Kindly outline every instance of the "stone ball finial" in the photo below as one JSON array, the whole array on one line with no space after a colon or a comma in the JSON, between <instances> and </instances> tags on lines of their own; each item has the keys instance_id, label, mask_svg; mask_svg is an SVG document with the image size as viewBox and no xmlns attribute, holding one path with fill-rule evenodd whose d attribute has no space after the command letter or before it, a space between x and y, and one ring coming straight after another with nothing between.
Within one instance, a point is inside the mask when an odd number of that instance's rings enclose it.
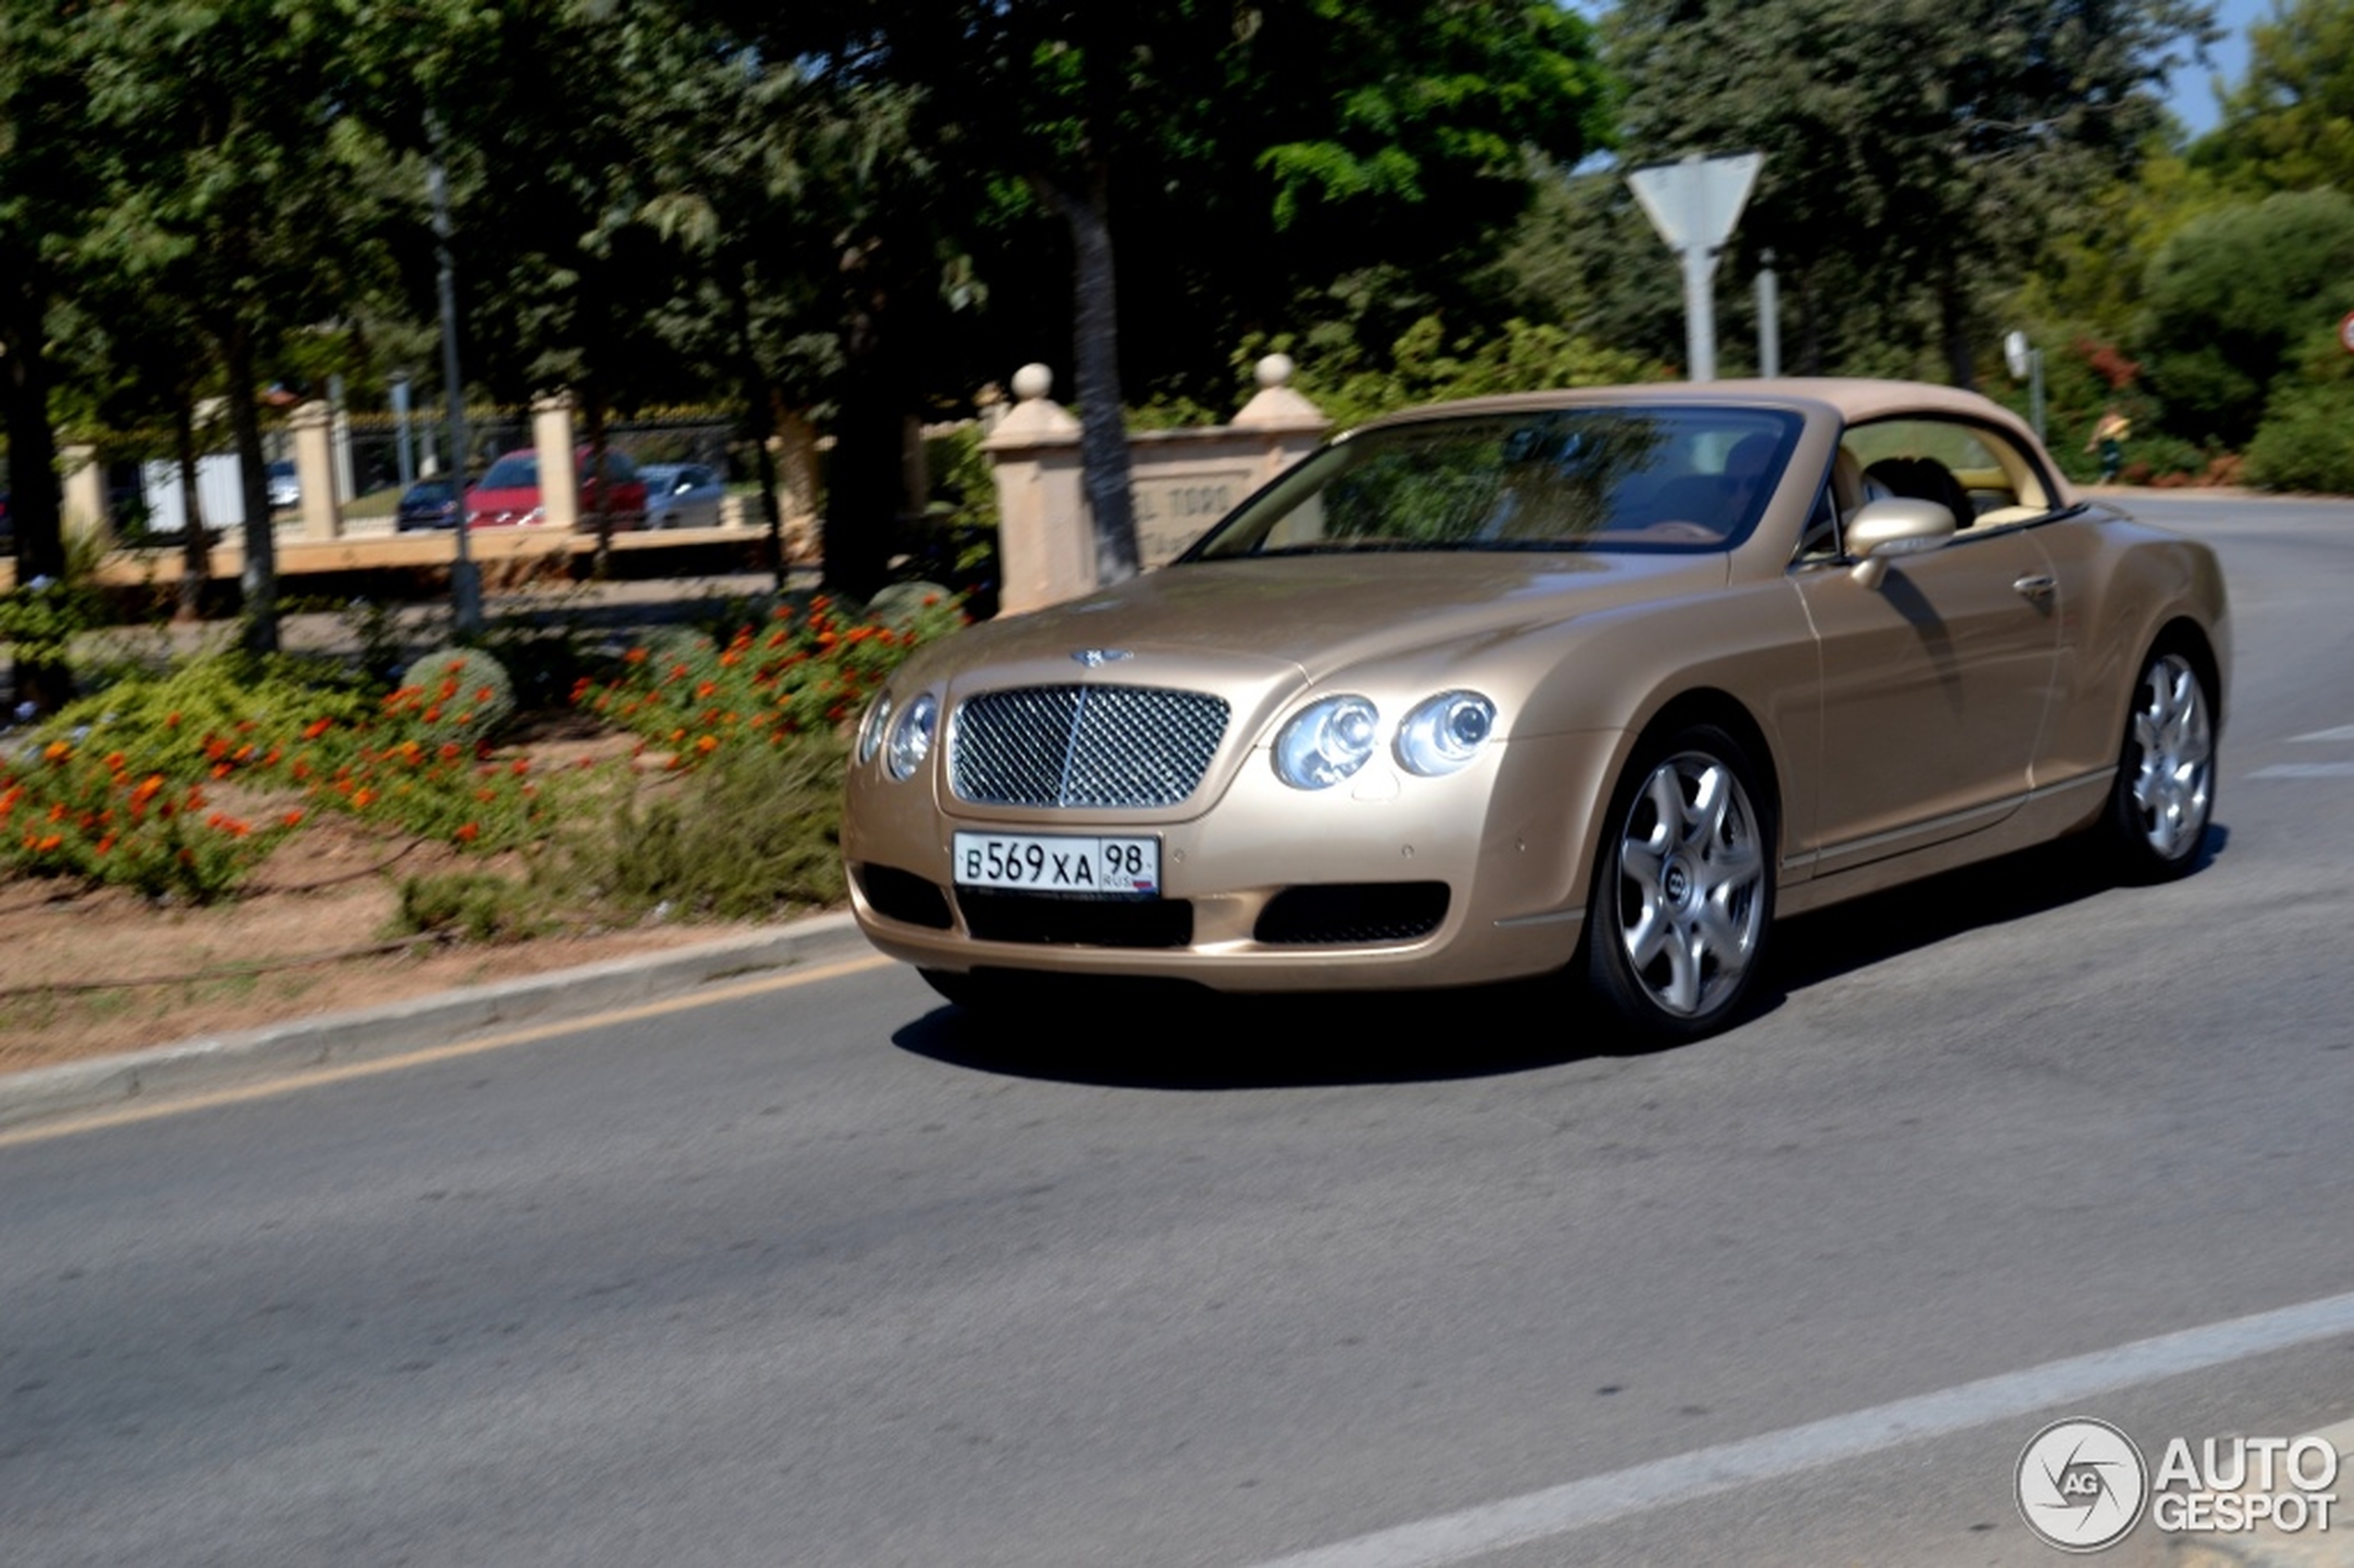
<instances>
[{"instance_id":1,"label":"stone ball finial","mask_svg":"<svg viewBox=\"0 0 2354 1568\"><path fill-rule=\"evenodd\" d=\"M1053 387L1053 372L1044 363L1033 362L1018 369L1012 380L1012 386L1017 398L1022 401L1031 401L1045 398Z\"/></svg>"},{"instance_id":2,"label":"stone ball finial","mask_svg":"<svg viewBox=\"0 0 2354 1568\"><path fill-rule=\"evenodd\" d=\"M1258 361L1254 373L1256 383L1261 388L1272 389L1287 386L1296 369L1294 360L1287 355L1275 353L1264 357Z\"/></svg>"}]
</instances>

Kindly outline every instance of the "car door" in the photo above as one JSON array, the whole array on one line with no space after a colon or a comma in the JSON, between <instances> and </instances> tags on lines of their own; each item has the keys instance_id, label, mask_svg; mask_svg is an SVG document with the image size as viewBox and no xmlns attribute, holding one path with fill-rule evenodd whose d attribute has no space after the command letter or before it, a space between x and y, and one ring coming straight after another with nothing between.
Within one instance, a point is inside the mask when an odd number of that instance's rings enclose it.
<instances>
[{"instance_id":1,"label":"car door","mask_svg":"<svg viewBox=\"0 0 2354 1568\"><path fill-rule=\"evenodd\" d=\"M1892 558L1876 586L1860 582L1835 548L1799 563L1792 575L1819 643L1822 739L1813 849L1817 874L1829 873L1992 827L2024 799L2057 670L2060 618L2053 566L2031 525L2044 511L2019 501L2027 457L1999 434L1955 420L1915 417L1855 427L1843 441L1837 471L1854 494L1841 500L1842 513L1867 498L1875 474L1889 474L1958 512L1954 538L1934 551ZM1939 486L1921 482L1930 473L1945 475Z\"/></svg>"}]
</instances>

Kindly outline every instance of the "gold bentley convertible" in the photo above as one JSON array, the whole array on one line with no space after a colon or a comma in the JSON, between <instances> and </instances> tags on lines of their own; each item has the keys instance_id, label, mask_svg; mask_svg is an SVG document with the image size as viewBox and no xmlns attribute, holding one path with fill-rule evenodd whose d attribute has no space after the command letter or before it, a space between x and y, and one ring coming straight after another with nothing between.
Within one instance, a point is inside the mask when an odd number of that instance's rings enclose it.
<instances>
[{"instance_id":1,"label":"gold bentley convertible","mask_svg":"<svg viewBox=\"0 0 2354 1568\"><path fill-rule=\"evenodd\" d=\"M858 923L876 944L968 1004L1011 996L1040 972L1171 978L1233 992L1457 985L1568 969L1639 1032L1681 1039L1727 1024L1760 972L1774 919L2082 831L2099 835L2127 880L2159 880L2194 866L2209 822L2229 658L2224 584L2211 551L2075 496L2021 421L1974 394L1905 383L1794 380L1625 387L1489 398L1401 412L1342 436L1257 493L1168 567L1076 601L974 628L910 660L864 718L854 748L842 841Z\"/></svg>"}]
</instances>

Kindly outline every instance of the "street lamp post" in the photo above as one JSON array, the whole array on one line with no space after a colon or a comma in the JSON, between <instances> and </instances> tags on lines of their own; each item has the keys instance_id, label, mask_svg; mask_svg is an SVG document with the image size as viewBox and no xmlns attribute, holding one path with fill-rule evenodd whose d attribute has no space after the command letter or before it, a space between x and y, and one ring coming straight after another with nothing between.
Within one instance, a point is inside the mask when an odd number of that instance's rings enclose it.
<instances>
[{"instance_id":1,"label":"street lamp post","mask_svg":"<svg viewBox=\"0 0 2354 1568\"><path fill-rule=\"evenodd\" d=\"M452 569L452 594L455 628L462 636L479 632L482 623L481 582L470 550L470 524L465 512L467 449L458 347L453 253L446 173L437 155L428 165L428 184L437 245L439 301L446 406L451 468L450 479L456 502L456 557ZM437 145L440 138L436 125L431 135Z\"/></svg>"}]
</instances>

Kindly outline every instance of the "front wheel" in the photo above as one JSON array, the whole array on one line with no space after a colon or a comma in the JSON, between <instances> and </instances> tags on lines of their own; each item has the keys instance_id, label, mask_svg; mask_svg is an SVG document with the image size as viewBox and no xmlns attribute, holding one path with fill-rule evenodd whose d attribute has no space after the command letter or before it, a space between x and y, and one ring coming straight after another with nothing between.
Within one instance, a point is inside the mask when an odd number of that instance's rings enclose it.
<instances>
[{"instance_id":1,"label":"front wheel","mask_svg":"<svg viewBox=\"0 0 2354 1568\"><path fill-rule=\"evenodd\" d=\"M2158 651L2146 659L2135 686L2104 828L2114 858L2127 879L2159 882L2185 875L2196 864L2212 812L2216 746L2212 700L2197 666L2180 651Z\"/></svg>"},{"instance_id":2,"label":"front wheel","mask_svg":"<svg viewBox=\"0 0 2354 1568\"><path fill-rule=\"evenodd\" d=\"M1588 920L1588 971L1601 999L1639 1035L1663 1042L1696 1038L1723 1026L1734 1017L1761 965L1774 899L1770 820L1760 811L1756 767L1738 740L1715 727L1699 725L1639 750L1610 804Z\"/></svg>"}]
</instances>

